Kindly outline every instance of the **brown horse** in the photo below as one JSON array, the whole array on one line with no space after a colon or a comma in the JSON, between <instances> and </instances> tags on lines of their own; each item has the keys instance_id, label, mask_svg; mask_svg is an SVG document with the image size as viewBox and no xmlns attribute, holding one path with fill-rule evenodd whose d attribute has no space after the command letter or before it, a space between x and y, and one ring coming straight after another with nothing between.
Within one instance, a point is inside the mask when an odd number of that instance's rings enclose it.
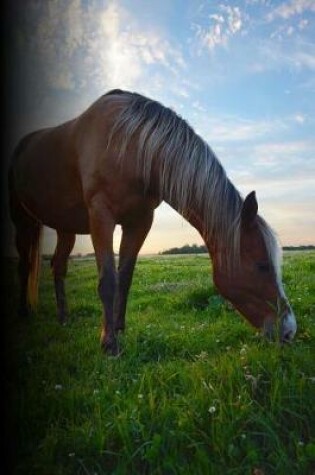
<instances>
[{"instance_id":1,"label":"brown horse","mask_svg":"<svg viewBox=\"0 0 315 475\"><path fill-rule=\"evenodd\" d=\"M64 284L68 258L75 243L75 234L91 234L95 252L99 276L98 290L104 311L104 322L101 340L102 347L111 354L118 354L117 331L124 330L127 298L138 253L151 227L155 208L164 200L180 213L199 231L206 244L213 262L214 281L219 291L256 327L271 335L279 322L280 341L292 340L296 331L296 320L283 291L280 272L281 255L279 246L272 230L259 215L255 192L250 193L244 201L228 178L222 166L208 145L176 113L157 102L137 94L118 90L114 90L102 96L80 116L59 126L36 131L22 139L13 156L9 176L11 213L16 229L16 245L20 257L19 272L21 289L20 312L25 315L36 302L40 250L39 246L42 224L56 229L58 240L52 263L59 320L65 322L67 311ZM118 270L116 270L113 249L113 232L118 223L122 228Z\"/></svg>"}]
</instances>

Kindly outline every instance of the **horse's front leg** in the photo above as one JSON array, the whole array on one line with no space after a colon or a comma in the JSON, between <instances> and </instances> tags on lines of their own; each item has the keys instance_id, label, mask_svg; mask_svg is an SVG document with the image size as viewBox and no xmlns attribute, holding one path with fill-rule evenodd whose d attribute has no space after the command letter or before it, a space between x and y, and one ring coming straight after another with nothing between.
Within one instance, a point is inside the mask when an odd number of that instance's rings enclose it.
<instances>
[{"instance_id":1,"label":"horse's front leg","mask_svg":"<svg viewBox=\"0 0 315 475\"><path fill-rule=\"evenodd\" d=\"M119 348L114 326L114 304L116 288L116 275L115 264L113 255L106 255L103 260L102 270L100 276L98 288L99 295L103 305L103 325L101 335L101 346L104 351L114 356L119 354Z\"/></svg>"},{"instance_id":2,"label":"horse's front leg","mask_svg":"<svg viewBox=\"0 0 315 475\"><path fill-rule=\"evenodd\" d=\"M114 317L115 321L114 324L115 332L124 331L125 329L125 317L127 302L128 295L132 280L134 269L136 262L137 256L132 257L128 257L120 258L116 292L115 296L114 311Z\"/></svg>"},{"instance_id":3,"label":"horse's front leg","mask_svg":"<svg viewBox=\"0 0 315 475\"><path fill-rule=\"evenodd\" d=\"M133 274L138 254L151 227L153 219L153 211L151 208L142 213L141 217L122 226L122 237L119 255L119 265L117 287L115 301L115 329L116 333L125 329L125 315L128 295L132 281Z\"/></svg>"},{"instance_id":4,"label":"horse's front leg","mask_svg":"<svg viewBox=\"0 0 315 475\"><path fill-rule=\"evenodd\" d=\"M103 326L101 336L101 345L104 351L112 355L119 355L119 349L114 327L114 304L116 288L116 273L113 246L113 235L115 227L115 222L110 212L106 207L101 195L97 195L91 201L89 208L90 229L93 244L95 251L99 277L98 292L103 305Z\"/></svg>"}]
</instances>

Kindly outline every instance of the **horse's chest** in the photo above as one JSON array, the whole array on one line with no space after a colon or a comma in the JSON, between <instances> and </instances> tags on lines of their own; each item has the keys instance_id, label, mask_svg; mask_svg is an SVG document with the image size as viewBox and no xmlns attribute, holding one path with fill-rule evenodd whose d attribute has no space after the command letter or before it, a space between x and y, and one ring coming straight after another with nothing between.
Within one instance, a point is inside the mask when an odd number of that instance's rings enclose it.
<instances>
[{"instance_id":1,"label":"horse's chest","mask_svg":"<svg viewBox=\"0 0 315 475\"><path fill-rule=\"evenodd\" d=\"M116 196L112 194L107 195L106 205L115 219L117 224L126 224L141 220L141 217L146 214L148 210L153 210L159 205L160 201L156 198L149 195L141 194L135 192L127 194Z\"/></svg>"}]
</instances>

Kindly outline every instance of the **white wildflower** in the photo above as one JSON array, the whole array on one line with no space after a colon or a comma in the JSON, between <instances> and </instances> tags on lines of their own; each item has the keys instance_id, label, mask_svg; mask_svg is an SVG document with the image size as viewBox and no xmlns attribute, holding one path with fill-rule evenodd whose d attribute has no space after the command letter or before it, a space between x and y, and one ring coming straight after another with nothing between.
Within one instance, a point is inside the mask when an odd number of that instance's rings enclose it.
<instances>
[{"instance_id":1,"label":"white wildflower","mask_svg":"<svg viewBox=\"0 0 315 475\"><path fill-rule=\"evenodd\" d=\"M194 356L198 359L203 360L207 358L208 357L208 353L205 351L201 351L201 353Z\"/></svg>"}]
</instances>

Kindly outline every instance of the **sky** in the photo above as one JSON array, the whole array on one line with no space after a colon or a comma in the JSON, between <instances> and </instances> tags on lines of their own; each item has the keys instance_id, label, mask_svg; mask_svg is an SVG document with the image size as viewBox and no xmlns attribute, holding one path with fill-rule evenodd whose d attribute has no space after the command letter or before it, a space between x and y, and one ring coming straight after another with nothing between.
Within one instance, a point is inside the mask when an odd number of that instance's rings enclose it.
<instances>
[{"instance_id":1,"label":"sky","mask_svg":"<svg viewBox=\"0 0 315 475\"><path fill-rule=\"evenodd\" d=\"M260 212L276 231L283 245L315 245L315 0L239 0L235 1L171 0L45 0L18 0L9 7L10 27L8 31L10 83L7 97L10 107L10 130L8 136L8 152L12 150L17 140L32 130L61 123L78 115L102 94L113 88L127 89L141 93L160 101L186 119L198 134L208 143L222 163L228 175L243 196L256 189ZM141 253L155 253L171 247L203 242L196 230L165 203L157 209L154 224ZM74 253L94 252L89 237L78 236ZM56 234L51 230L45 230L44 252L52 252ZM115 234L115 250L119 249L119 228Z\"/></svg>"}]
</instances>

